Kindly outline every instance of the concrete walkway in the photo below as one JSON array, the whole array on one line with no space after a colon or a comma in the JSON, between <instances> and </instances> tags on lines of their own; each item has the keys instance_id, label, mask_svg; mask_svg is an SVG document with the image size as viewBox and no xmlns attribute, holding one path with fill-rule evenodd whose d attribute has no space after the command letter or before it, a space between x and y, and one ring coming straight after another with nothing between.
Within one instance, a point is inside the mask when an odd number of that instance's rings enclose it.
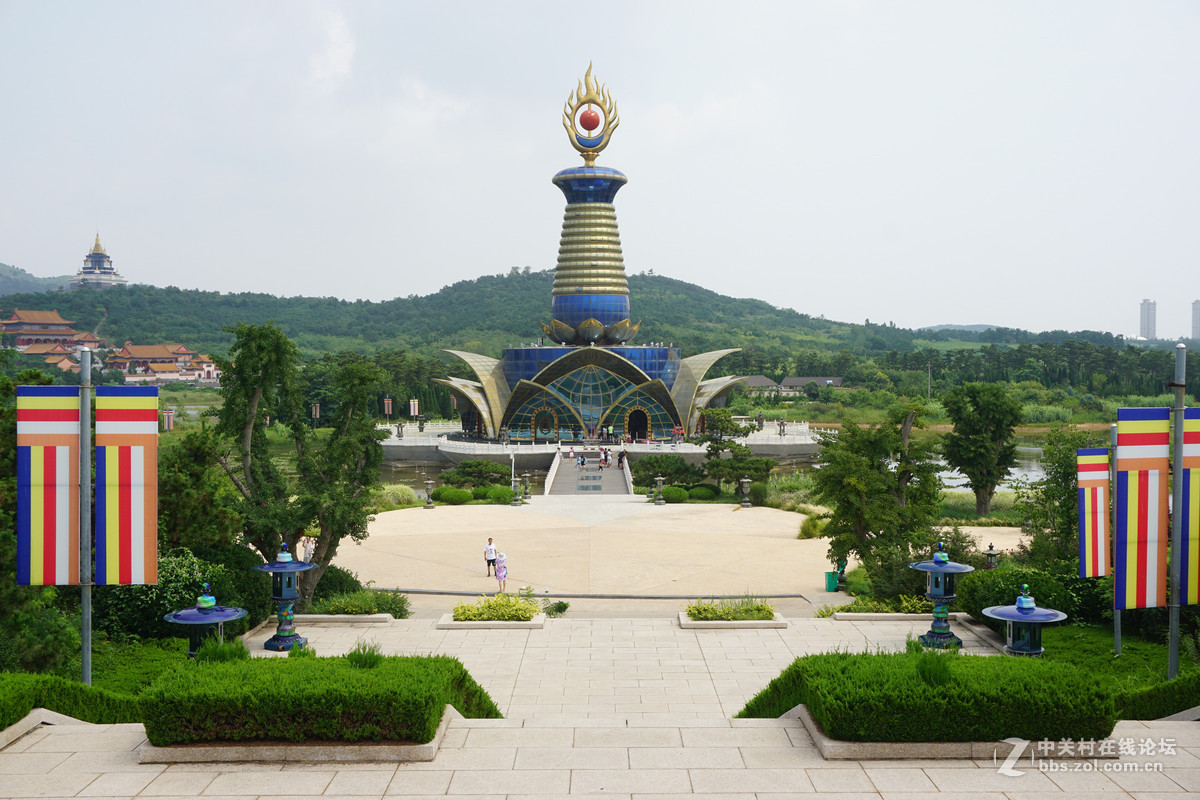
<instances>
[{"instance_id":1,"label":"concrete walkway","mask_svg":"<svg viewBox=\"0 0 1200 800\"><path fill-rule=\"evenodd\" d=\"M918 798L918 797L1030 800L1105 797L1144 800L1200 796L1200 722L1119 723L1114 736L1147 753L1122 757L1118 763L1055 761L1065 771L1040 771L1027 757L1016 766L1019 777L999 773L992 760L824 762L800 722L730 718L797 655L839 648L857 651L902 648L907 635L927 629L927 622L850 622L811 618L812 605L796 599L798 615L785 630L684 630L672 619L680 601L574 600L566 618L548 620L543 630L437 631L431 618L458 599L434 594L421 617L384 624L302 625L301 631L321 655L344 653L360 641L377 642L387 654L450 654L460 659L495 700L506 717L502 720L454 720L433 762L394 764L139 765L135 749L145 740L141 725L44 725L0 751L0 797ZM534 575L549 569L559 555L535 547L540 516L570 528L576 545L616 525L642 545L601 543L593 555L614 547L631 561L607 580L609 589L663 589L667 579L637 561L638 554L685 577L684 583L712 581L729 558L740 582L774 589L788 570L771 571L794 538L795 516L765 509L733 512L727 505L630 511L634 506L590 502L587 512L546 503L523 508L472 508L398 512L390 536L376 530L363 548L368 575L404 576L410 588L448 589L443 582L482 578L481 551L474 560L457 551L491 535ZM569 560L560 570L563 588L576 588L574 581L592 582L595 558ZM968 651L994 652L975 626L957 626ZM610 603L612 618L582 618L575 605ZM650 604L664 608L654 616L631 617L625 609ZM682 552L652 541L659 534L687 546ZM420 537L444 538L446 554ZM255 649L270 631L255 634ZM734 522L704 531L714 521Z\"/></svg>"}]
</instances>

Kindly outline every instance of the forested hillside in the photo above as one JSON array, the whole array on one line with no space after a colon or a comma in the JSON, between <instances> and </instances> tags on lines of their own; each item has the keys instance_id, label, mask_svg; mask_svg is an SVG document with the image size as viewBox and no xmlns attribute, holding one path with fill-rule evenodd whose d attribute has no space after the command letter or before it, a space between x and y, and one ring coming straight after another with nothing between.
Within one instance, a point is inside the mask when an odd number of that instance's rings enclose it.
<instances>
[{"instance_id":1,"label":"forested hillside","mask_svg":"<svg viewBox=\"0 0 1200 800\"><path fill-rule=\"evenodd\" d=\"M19 268L6 264L0 263L0 296L21 293L33 293L51 291L66 285L71 276L61 276L46 278L37 277Z\"/></svg>"},{"instance_id":2,"label":"forested hillside","mask_svg":"<svg viewBox=\"0 0 1200 800\"><path fill-rule=\"evenodd\" d=\"M952 385L963 380L1036 380L1048 387L1074 387L1101 393L1161 391L1168 374L1162 365L1170 354L1127 347L1124 341L1107 333L1054 331L1039 333L1000 328L984 330L909 330L887 325L837 322L775 307L759 300L733 298L678 280L651 274L629 275L633 320L643 322L636 342L663 341L683 348L686 355L714 349L741 348L721 361L718 368L724 374L764 374L776 380L791 375L839 375L855 386ZM553 272L511 269L509 273L458 282L426 297L411 296L380 302L211 292L139 286L101 291L58 292L0 296L0 315L7 316L15 308L56 309L79 329L92 331L115 343L180 342L205 353L224 354L233 338L223 329L236 324L275 321L307 356L344 351L370 353L394 350L435 357L443 347L498 356L505 347L536 341L541 334L539 323L549 321ZM446 370L458 374L462 367L455 359L440 355Z\"/></svg>"}]
</instances>

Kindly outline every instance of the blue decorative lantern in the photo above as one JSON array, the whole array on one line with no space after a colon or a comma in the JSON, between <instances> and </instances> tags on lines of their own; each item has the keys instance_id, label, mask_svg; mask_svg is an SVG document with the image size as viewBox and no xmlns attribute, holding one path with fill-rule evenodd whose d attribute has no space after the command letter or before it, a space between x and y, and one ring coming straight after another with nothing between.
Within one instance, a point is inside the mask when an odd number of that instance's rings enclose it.
<instances>
[{"instance_id":1,"label":"blue decorative lantern","mask_svg":"<svg viewBox=\"0 0 1200 800\"><path fill-rule=\"evenodd\" d=\"M200 647L205 636L211 632L213 625L217 626L219 636L223 635L222 627L224 622L233 621L247 616L247 610L240 608L217 605L214 597L208 593L210 584L204 582L203 587L204 594L198 597L195 607L190 607L164 615L164 620L170 623L190 626L189 631L189 648L186 655L194 660L196 652Z\"/></svg>"},{"instance_id":2,"label":"blue decorative lantern","mask_svg":"<svg viewBox=\"0 0 1200 800\"><path fill-rule=\"evenodd\" d=\"M264 648L273 651L287 651L307 643L307 638L297 635L294 624L294 603L299 596L298 587L299 573L316 568L316 564L293 559L284 542L275 560L255 567L256 570L270 573L272 578L272 600L278 605L276 633L264 643Z\"/></svg>"},{"instance_id":3,"label":"blue decorative lantern","mask_svg":"<svg viewBox=\"0 0 1200 800\"><path fill-rule=\"evenodd\" d=\"M926 597L934 604L933 619L930 631L918 637L922 644L928 647L939 648L961 647L962 643L961 639L950 632L948 617L948 607L956 600L955 589L956 576L974 571L974 567L950 561L944 550L943 542L939 542L937 551L931 560L910 563L909 568L927 573L927 590Z\"/></svg>"},{"instance_id":4,"label":"blue decorative lantern","mask_svg":"<svg viewBox=\"0 0 1200 800\"><path fill-rule=\"evenodd\" d=\"M989 618L1005 621L1007 625L1007 632L1005 652L1010 655L1018 656L1039 657L1044 649L1041 645L1041 625L1062 621L1068 617L1065 613L1051 609L1037 607L1027 584L1022 584L1022 594L1016 598L1016 605L1002 606L994 606L983 609L982 613Z\"/></svg>"}]
</instances>

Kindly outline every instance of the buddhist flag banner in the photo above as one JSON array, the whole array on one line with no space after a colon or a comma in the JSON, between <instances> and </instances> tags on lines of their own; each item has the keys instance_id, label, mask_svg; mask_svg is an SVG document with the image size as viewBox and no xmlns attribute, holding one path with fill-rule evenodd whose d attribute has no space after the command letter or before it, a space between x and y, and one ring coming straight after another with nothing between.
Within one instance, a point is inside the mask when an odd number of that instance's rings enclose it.
<instances>
[{"instance_id":1,"label":"buddhist flag banner","mask_svg":"<svg viewBox=\"0 0 1200 800\"><path fill-rule=\"evenodd\" d=\"M77 585L79 581L79 487L80 387L52 386L18 386L17 391L17 585Z\"/></svg>"},{"instance_id":2,"label":"buddhist flag banner","mask_svg":"<svg viewBox=\"0 0 1200 800\"><path fill-rule=\"evenodd\" d=\"M1115 609L1160 607L1166 605L1167 548L1168 537L1169 442L1170 408L1118 408L1115 501Z\"/></svg>"},{"instance_id":3,"label":"buddhist flag banner","mask_svg":"<svg viewBox=\"0 0 1200 800\"><path fill-rule=\"evenodd\" d=\"M1105 576L1109 571L1109 500L1109 453L1107 448L1077 449L1077 469L1079 536L1079 576L1083 578Z\"/></svg>"},{"instance_id":4,"label":"buddhist flag banner","mask_svg":"<svg viewBox=\"0 0 1200 800\"><path fill-rule=\"evenodd\" d=\"M1180 585L1177 589L1181 605L1200 604L1200 408L1185 408L1184 415L1182 444L1183 452L1183 496L1174 500L1182 515L1180 551L1181 561Z\"/></svg>"},{"instance_id":5,"label":"buddhist flag banner","mask_svg":"<svg viewBox=\"0 0 1200 800\"><path fill-rule=\"evenodd\" d=\"M96 387L95 521L96 585L157 584L157 481L158 387Z\"/></svg>"}]
</instances>

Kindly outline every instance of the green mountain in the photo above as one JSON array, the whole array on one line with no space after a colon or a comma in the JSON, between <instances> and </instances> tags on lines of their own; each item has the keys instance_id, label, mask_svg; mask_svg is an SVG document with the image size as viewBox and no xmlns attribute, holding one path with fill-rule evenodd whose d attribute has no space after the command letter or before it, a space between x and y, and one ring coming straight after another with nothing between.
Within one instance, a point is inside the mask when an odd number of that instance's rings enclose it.
<instances>
[{"instance_id":1,"label":"green mountain","mask_svg":"<svg viewBox=\"0 0 1200 800\"><path fill-rule=\"evenodd\" d=\"M16 294L35 293L53 291L66 286L71 276L59 276L47 278L39 278L18 267L0 263L0 296Z\"/></svg>"},{"instance_id":2,"label":"green mountain","mask_svg":"<svg viewBox=\"0 0 1200 800\"><path fill-rule=\"evenodd\" d=\"M512 269L509 273L461 281L428 296L410 296L381 302L210 292L138 285L106 290L12 295L0 299L0 319L16 308L56 309L81 330L90 330L116 344L129 340L139 343L180 342L203 352L224 353L233 339L223 328L239 323L277 322L307 355L346 350L362 352L396 348L434 356L443 347L497 356L506 347L537 341L542 334L539 323L549 321L553 272ZM651 274L629 275L633 320L643 322L635 342L661 341L682 347L686 355L714 349L743 348L741 352L722 361L722 370L743 374L843 374L848 367L844 354L871 357L893 352L908 353L936 342L957 342L956 347L1003 346L1071 338L1120 347L1121 341L1108 334L1055 332L1039 335L1008 329L992 329L984 332L911 330L884 325L842 323L778 308L760 300L731 298L683 281Z\"/></svg>"}]
</instances>

